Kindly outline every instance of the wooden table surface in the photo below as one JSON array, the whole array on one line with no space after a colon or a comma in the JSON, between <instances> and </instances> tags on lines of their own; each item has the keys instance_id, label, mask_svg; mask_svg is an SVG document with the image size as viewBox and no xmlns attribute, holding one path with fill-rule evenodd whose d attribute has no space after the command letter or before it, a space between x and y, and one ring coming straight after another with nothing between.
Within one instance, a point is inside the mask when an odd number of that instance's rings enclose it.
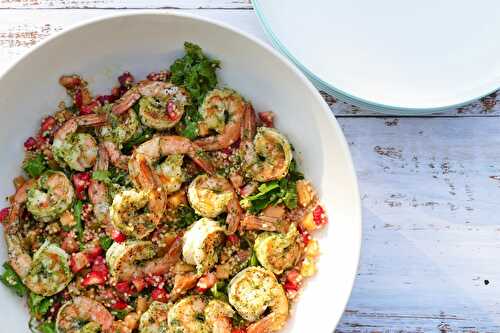
<instances>
[{"instance_id":1,"label":"wooden table surface","mask_svg":"<svg viewBox=\"0 0 500 333\"><path fill-rule=\"evenodd\" d=\"M500 332L500 262L500 214L496 212L500 195L500 104L496 107L497 95L493 94L466 107L426 117L387 117L365 111L325 96L343 129L350 147L359 180L363 206L363 241L361 262L352 295L342 319L337 328L337 332ZM152 8L182 10L221 20L266 40L249 0L0 0L0 72L17 57L48 36L76 22L119 10Z\"/></svg>"}]
</instances>

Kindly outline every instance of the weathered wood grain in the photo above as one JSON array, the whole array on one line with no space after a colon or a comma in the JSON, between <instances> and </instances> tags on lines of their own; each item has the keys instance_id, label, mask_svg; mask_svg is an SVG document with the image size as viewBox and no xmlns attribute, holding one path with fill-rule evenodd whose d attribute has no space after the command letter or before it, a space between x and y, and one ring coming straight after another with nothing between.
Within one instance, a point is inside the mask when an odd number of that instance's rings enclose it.
<instances>
[{"instance_id":1,"label":"weathered wood grain","mask_svg":"<svg viewBox=\"0 0 500 333\"><path fill-rule=\"evenodd\" d=\"M363 242L361 263L353 292L346 311L338 328L339 332L500 332L500 267L497 263L500 252L500 214L496 214L500 192L500 118L469 118L339 118L340 122L350 146L360 184L363 206Z\"/></svg>"},{"instance_id":2,"label":"weathered wood grain","mask_svg":"<svg viewBox=\"0 0 500 333\"><path fill-rule=\"evenodd\" d=\"M58 9L54 10L22 11L11 9L0 11L0 72L7 68L8 64L37 43L53 33L61 30L75 23L101 15L105 15L118 12L114 10L75 9L70 11ZM217 19L233 25L262 39L268 40L261 28L253 11L227 10L215 10L188 10L188 12ZM500 103L496 102L500 98L496 93L460 109L454 109L433 116L491 116L495 117L500 115ZM368 111L337 100L333 97L322 93L334 113L338 116L380 116L380 114ZM26 5L26 8L36 8L41 4L56 4L65 1L33 0L20 1L12 0L0 0L0 7L4 4ZM205 5L207 3L214 4L221 4L221 0L213 1L207 1L189 0L193 3ZM142 2L146 4L150 2L130 0L130 8ZM66 3L82 4L86 1L68 1ZM171 0L175 2L187 4L188 2ZM102 3L96 0L86 2L93 3ZM117 2L119 1L107 1L102 2Z\"/></svg>"},{"instance_id":3,"label":"weathered wood grain","mask_svg":"<svg viewBox=\"0 0 500 333\"><path fill-rule=\"evenodd\" d=\"M0 8L14 9L44 9L48 8L52 9L73 8L71 9L88 8L114 9L139 8L147 9L154 8L167 8L174 9L178 8L189 9L205 8L250 9L252 8L250 0L151 0L63 0L0 0Z\"/></svg>"}]
</instances>

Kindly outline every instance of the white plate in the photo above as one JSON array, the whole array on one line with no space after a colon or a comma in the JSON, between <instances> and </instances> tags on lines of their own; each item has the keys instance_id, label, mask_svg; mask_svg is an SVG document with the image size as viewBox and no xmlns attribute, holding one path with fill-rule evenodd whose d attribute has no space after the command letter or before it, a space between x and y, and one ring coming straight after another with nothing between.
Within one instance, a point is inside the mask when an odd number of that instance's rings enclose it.
<instances>
[{"instance_id":1,"label":"white plate","mask_svg":"<svg viewBox=\"0 0 500 333\"><path fill-rule=\"evenodd\" d=\"M500 87L500 43L496 37L500 32L500 1L494 0L461 1L451 0L428 0L412 1L390 0L318 0L312 1L290 0L252 0L265 29L277 47L303 69L317 85L342 99L373 110L400 113L427 113L463 104L488 94Z\"/></svg>"},{"instance_id":2,"label":"white plate","mask_svg":"<svg viewBox=\"0 0 500 333\"><path fill-rule=\"evenodd\" d=\"M234 88L253 103L256 110L274 110L277 115L277 127L289 137L298 153L299 163L317 188L329 214L331 223L319 236L322 252L319 265L319 273L308 284L294 311L292 319L284 332L332 332L342 313L350 293L358 262L361 236L360 204L356 180L347 144L337 123L324 101L309 81L284 58L263 43L237 30L213 21L184 14L155 12L126 13L81 24L41 43L10 68L0 79L0 160L1 198L12 193L12 179L20 173L23 141L36 130L42 117L54 111L59 101L65 98L65 93L57 82L61 73L80 73L89 81L91 90L96 93L105 93L115 84L116 76L128 69L139 79L149 72L167 68L173 60L183 54L182 46L184 41L191 41L202 46L207 53L221 60L222 68L219 76L222 84ZM27 332L28 314L22 301L5 288L0 286L1 332ZM5 243L0 248L0 259L6 260Z\"/></svg>"}]
</instances>

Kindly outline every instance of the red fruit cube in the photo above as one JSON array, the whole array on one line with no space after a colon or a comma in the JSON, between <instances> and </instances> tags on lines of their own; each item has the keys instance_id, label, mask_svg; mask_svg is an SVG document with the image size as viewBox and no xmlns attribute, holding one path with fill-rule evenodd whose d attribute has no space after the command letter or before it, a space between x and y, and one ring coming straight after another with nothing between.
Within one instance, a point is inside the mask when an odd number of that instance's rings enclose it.
<instances>
[{"instance_id":1,"label":"red fruit cube","mask_svg":"<svg viewBox=\"0 0 500 333\"><path fill-rule=\"evenodd\" d=\"M36 149L38 145L36 139L32 137L29 137L24 143L24 145L25 149L29 151L32 150Z\"/></svg>"},{"instance_id":2,"label":"red fruit cube","mask_svg":"<svg viewBox=\"0 0 500 333\"><path fill-rule=\"evenodd\" d=\"M153 300L165 303L167 302L169 298L169 294L166 291L166 290L159 288L157 288L153 290L151 296Z\"/></svg>"},{"instance_id":3,"label":"red fruit cube","mask_svg":"<svg viewBox=\"0 0 500 333\"><path fill-rule=\"evenodd\" d=\"M7 207L0 210L0 223L3 223L5 219L6 220L9 215L10 211L10 207Z\"/></svg>"},{"instance_id":4,"label":"red fruit cube","mask_svg":"<svg viewBox=\"0 0 500 333\"><path fill-rule=\"evenodd\" d=\"M146 281L142 278L134 278L132 281L132 283L137 291L137 292L141 292L146 286Z\"/></svg>"},{"instance_id":5,"label":"red fruit cube","mask_svg":"<svg viewBox=\"0 0 500 333\"><path fill-rule=\"evenodd\" d=\"M88 104L80 106L80 115L85 115L89 114L94 113L96 109L100 106L100 103L96 100L93 101Z\"/></svg>"},{"instance_id":6,"label":"red fruit cube","mask_svg":"<svg viewBox=\"0 0 500 333\"><path fill-rule=\"evenodd\" d=\"M47 117L42 121L40 129L42 133L52 130L56 124L56 121L54 117L50 116L48 117Z\"/></svg>"},{"instance_id":7,"label":"red fruit cube","mask_svg":"<svg viewBox=\"0 0 500 333\"><path fill-rule=\"evenodd\" d=\"M118 230L114 228L111 234L111 238L115 241L119 243L125 242L126 238L125 234L124 234Z\"/></svg>"},{"instance_id":8,"label":"red fruit cube","mask_svg":"<svg viewBox=\"0 0 500 333\"><path fill-rule=\"evenodd\" d=\"M76 273L80 271L84 268L89 264L89 261L86 255L82 252L79 252L72 255L70 261L70 266L73 273Z\"/></svg>"},{"instance_id":9,"label":"red fruit cube","mask_svg":"<svg viewBox=\"0 0 500 333\"><path fill-rule=\"evenodd\" d=\"M131 294L131 288L130 284L126 281L124 281L117 283L115 286L116 290L122 293Z\"/></svg>"},{"instance_id":10,"label":"red fruit cube","mask_svg":"<svg viewBox=\"0 0 500 333\"><path fill-rule=\"evenodd\" d=\"M111 305L112 308L116 310L125 310L123 309L127 308L128 304L122 300L118 299Z\"/></svg>"},{"instance_id":11,"label":"red fruit cube","mask_svg":"<svg viewBox=\"0 0 500 333\"><path fill-rule=\"evenodd\" d=\"M104 284L106 280L106 276L101 273L102 272L94 271L90 271L85 277L82 283L83 286L98 285L102 285Z\"/></svg>"}]
</instances>

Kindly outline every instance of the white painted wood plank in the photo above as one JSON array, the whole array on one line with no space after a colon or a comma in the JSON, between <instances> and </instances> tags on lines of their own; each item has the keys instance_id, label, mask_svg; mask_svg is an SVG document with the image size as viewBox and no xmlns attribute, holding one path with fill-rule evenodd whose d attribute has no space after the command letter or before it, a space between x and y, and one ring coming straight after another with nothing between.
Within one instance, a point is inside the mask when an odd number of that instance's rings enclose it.
<instances>
[{"instance_id":1,"label":"white painted wood plank","mask_svg":"<svg viewBox=\"0 0 500 333\"><path fill-rule=\"evenodd\" d=\"M345 314L338 328L338 332L438 332L438 326L445 332L500 332L500 266L497 261L500 256L500 216L497 212L500 193L500 119L496 118L342 118L339 119L349 143L359 179L363 205L363 242L361 263L354 289Z\"/></svg>"},{"instance_id":2,"label":"white painted wood plank","mask_svg":"<svg viewBox=\"0 0 500 333\"><path fill-rule=\"evenodd\" d=\"M15 59L37 43L52 34L80 21L116 12L119 10L85 10L81 9L69 10L12 10L0 10L0 73ZM253 11L229 10L186 10L189 12L223 21L267 41L267 39ZM497 93L489 97L462 108L439 114L436 116L500 116L500 103L497 103ZM380 116L379 114L373 113L342 102L338 102L332 97L325 94L325 98L334 113L338 116ZM13 0L8 1L16 4Z\"/></svg>"},{"instance_id":3,"label":"white painted wood plank","mask_svg":"<svg viewBox=\"0 0 500 333\"><path fill-rule=\"evenodd\" d=\"M52 9L71 8L75 9L82 8L102 8L111 9L134 8L181 8L186 9L209 8L250 9L252 8L250 0L0 0L0 8L9 9L39 9L48 8Z\"/></svg>"}]
</instances>

